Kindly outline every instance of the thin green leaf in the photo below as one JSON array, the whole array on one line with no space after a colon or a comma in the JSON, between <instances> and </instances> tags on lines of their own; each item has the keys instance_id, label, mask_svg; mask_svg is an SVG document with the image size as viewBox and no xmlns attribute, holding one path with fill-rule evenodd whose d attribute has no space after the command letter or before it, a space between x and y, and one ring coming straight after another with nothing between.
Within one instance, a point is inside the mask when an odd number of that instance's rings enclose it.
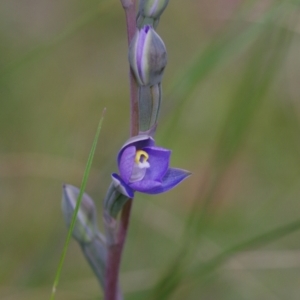
<instances>
[{"instance_id":1,"label":"thin green leaf","mask_svg":"<svg viewBox=\"0 0 300 300\"><path fill-rule=\"evenodd\" d=\"M83 177L81 185L80 192L78 197L77 202L73 215L72 220L67 236L60 260L55 277L51 295L50 300L54 300L55 295L57 286L59 281L63 265L66 255L69 244L72 236L72 232L74 228L78 211L82 200L82 197L84 193L88 179L91 168L92 163L96 148L104 117L104 116L106 109L104 109L100 120L97 129L93 142L91 149L86 166Z\"/></svg>"}]
</instances>

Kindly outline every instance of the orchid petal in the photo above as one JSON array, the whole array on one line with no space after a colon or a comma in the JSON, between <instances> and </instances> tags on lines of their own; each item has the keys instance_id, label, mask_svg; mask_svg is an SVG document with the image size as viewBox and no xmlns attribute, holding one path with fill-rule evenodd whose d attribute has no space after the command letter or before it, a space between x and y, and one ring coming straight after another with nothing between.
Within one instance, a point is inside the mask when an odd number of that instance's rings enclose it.
<instances>
[{"instance_id":1,"label":"orchid petal","mask_svg":"<svg viewBox=\"0 0 300 300\"><path fill-rule=\"evenodd\" d=\"M125 148L120 159L119 168L121 178L123 179L126 184L128 183L132 174L133 169L134 165L134 160L136 153L136 148L133 146L128 146L130 147Z\"/></svg>"},{"instance_id":2,"label":"orchid petal","mask_svg":"<svg viewBox=\"0 0 300 300\"><path fill-rule=\"evenodd\" d=\"M149 188L150 189L153 189L158 188L161 184L161 182L150 180L141 180L136 182L130 183L130 188L131 188L136 191L144 193L148 193Z\"/></svg>"},{"instance_id":3,"label":"orchid petal","mask_svg":"<svg viewBox=\"0 0 300 300\"><path fill-rule=\"evenodd\" d=\"M146 147L143 149L149 156L149 157L148 161L150 165L150 168L148 169L144 178L144 180L150 180L159 181L161 182L167 171L169 167L169 164L171 152L172 151L167 149L158 147Z\"/></svg>"},{"instance_id":4,"label":"orchid petal","mask_svg":"<svg viewBox=\"0 0 300 300\"><path fill-rule=\"evenodd\" d=\"M157 194L165 192L171 189L177 185L186 178L191 175L191 173L185 170L180 169L170 168L165 175L162 180L162 182L160 186L150 189L145 193L152 194Z\"/></svg>"}]
</instances>

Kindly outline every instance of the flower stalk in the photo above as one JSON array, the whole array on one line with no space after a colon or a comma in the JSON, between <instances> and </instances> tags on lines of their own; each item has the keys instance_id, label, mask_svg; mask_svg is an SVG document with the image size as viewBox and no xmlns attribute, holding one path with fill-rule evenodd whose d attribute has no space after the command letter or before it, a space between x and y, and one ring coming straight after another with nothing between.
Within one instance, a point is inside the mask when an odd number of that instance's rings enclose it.
<instances>
[{"instance_id":1,"label":"flower stalk","mask_svg":"<svg viewBox=\"0 0 300 300\"><path fill-rule=\"evenodd\" d=\"M119 281L119 272L122 253L126 238L129 224L132 202L135 191L151 194L161 193L170 190L191 174L187 171L179 169L169 168L169 159L172 152L167 149L156 147L153 137L155 133L162 95L161 88L161 82L164 69L167 63L167 55L164 43L154 29L158 24L160 16L168 4L168 0L139 0L139 10L136 24L135 13L135 0L121 0L125 12L126 18L129 52L130 73L131 117L131 123L130 138L121 149L118 156L118 166L120 174L112 174L112 182L104 202L104 220L106 232L108 254L107 261L105 293L105 300L116 300ZM121 215L119 225L116 218L121 209Z\"/></svg>"},{"instance_id":2,"label":"flower stalk","mask_svg":"<svg viewBox=\"0 0 300 300\"><path fill-rule=\"evenodd\" d=\"M106 281L104 295L105 293L105 300L117 300L119 277L119 272L122 253L127 235L132 204L132 199L129 199L124 205L122 209L119 228L118 231L116 243L108 246L107 268L106 273ZM139 118L138 95L138 87L132 69L129 70L130 92L130 136L133 137L139 133ZM124 9L126 20L127 34L128 44L129 46L133 38L136 30L136 0L121 0L121 3Z\"/></svg>"},{"instance_id":3,"label":"flower stalk","mask_svg":"<svg viewBox=\"0 0 300 300\"><path fill-rule=\"evenodd\" d=\"M138 97L138 87L133 73L131 69L129 70L130 92L130 136L134 136L138 134L139 130L139 120ZM136 30L136 0L120 0L124 10L125 14L126 21L127 35L128 44L129 46L135 34Z\"/></svg>"}]
</instances>

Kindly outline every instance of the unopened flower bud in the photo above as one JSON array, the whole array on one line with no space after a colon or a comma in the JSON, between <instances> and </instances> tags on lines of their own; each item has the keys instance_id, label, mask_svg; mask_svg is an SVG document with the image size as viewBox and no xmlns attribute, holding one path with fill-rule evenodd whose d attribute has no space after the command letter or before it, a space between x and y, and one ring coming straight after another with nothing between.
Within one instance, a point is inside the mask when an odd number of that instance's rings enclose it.
<instances>
[{"instance_id":1,"label":"unopened flower bud","mask_svg":"<svg viewBox=\"0 0 300 300\"><path fill-rule=\"evenodd\" d=\"M138 13L137 18L137 23L138 27L140 27L145 24L147 23L149 24L153 24L155 28L157 24L161 15L168 4L169 0L140 0Z\"/></svg>"},{"instance_id":2,"label":"unopened flower bud","mask_svg":"<svg viewBox=\"0 0 300 300\"><path fill-rule=\"evenodd\" d=\"M129 61L132 69L134 73L139 85L147 85L152 86L152 85L160 83L162 79L164 69L167 63L167 54L165 46L162 40L159 36L155 31L152 26L146 25L142 28L137 30L135 35L130 45L129 50Z\"/></svg>"},{"instance_id":3,"label":"unopened flower bud","mask_svg":"<svg viewBox=\"0 0 300 300\"><path fill-rule=\"evenodd\" d=\"M96 209L93 200L84 192L80 207L77 216L73 232L72 233L73 237L80 243L90 243L94 239L98 232L97 226L96 215ZM68 228L70 227L72 220L73 215L76 205L80 190L78 188L71 185L63 185L62 209L63 213L66 224Z\"/></svg>"},{"instance_id":4,"label":"unopened flower bud","mask_svg":"<svg viewBox=\"0 0 300 300\"><path fill-rule=\"evenodd\" d=\"M151 135L151 132L155 133L155 130L159 113L162 94L161 83L155 85L149 86L140 86L139 89L139 130L140 130L139 134L146 134Z\"/></svg>"}]
</instances>

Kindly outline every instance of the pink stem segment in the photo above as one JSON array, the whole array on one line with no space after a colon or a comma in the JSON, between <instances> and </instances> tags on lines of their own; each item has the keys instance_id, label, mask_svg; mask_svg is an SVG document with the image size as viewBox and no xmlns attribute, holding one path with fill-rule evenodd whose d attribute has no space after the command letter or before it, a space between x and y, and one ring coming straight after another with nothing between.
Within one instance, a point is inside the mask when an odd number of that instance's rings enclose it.
<instances>
[{"instance_id":1,"label":"pink stem segment","mask_svg":"<svg viewBox=\"0 0 300 300\"><path fill-rule=\"evenodd\" d=\"M132 199L129 199L125 204L122 210L116 243L108 246L107 268L106 273L105 300L118 300L122 299L119 293L119 275L122 253L126 239L129 223L132 203ZM130 79L130 116L131 120L130 129L130 137L137 135L139 131L139 122L138 99L138 87L132 71L130 69L129 81ZM121 2L125 12L127 29L128 45L129 45L136 31L136 0L121 0Z\"/></svg>"}]
</instances>

